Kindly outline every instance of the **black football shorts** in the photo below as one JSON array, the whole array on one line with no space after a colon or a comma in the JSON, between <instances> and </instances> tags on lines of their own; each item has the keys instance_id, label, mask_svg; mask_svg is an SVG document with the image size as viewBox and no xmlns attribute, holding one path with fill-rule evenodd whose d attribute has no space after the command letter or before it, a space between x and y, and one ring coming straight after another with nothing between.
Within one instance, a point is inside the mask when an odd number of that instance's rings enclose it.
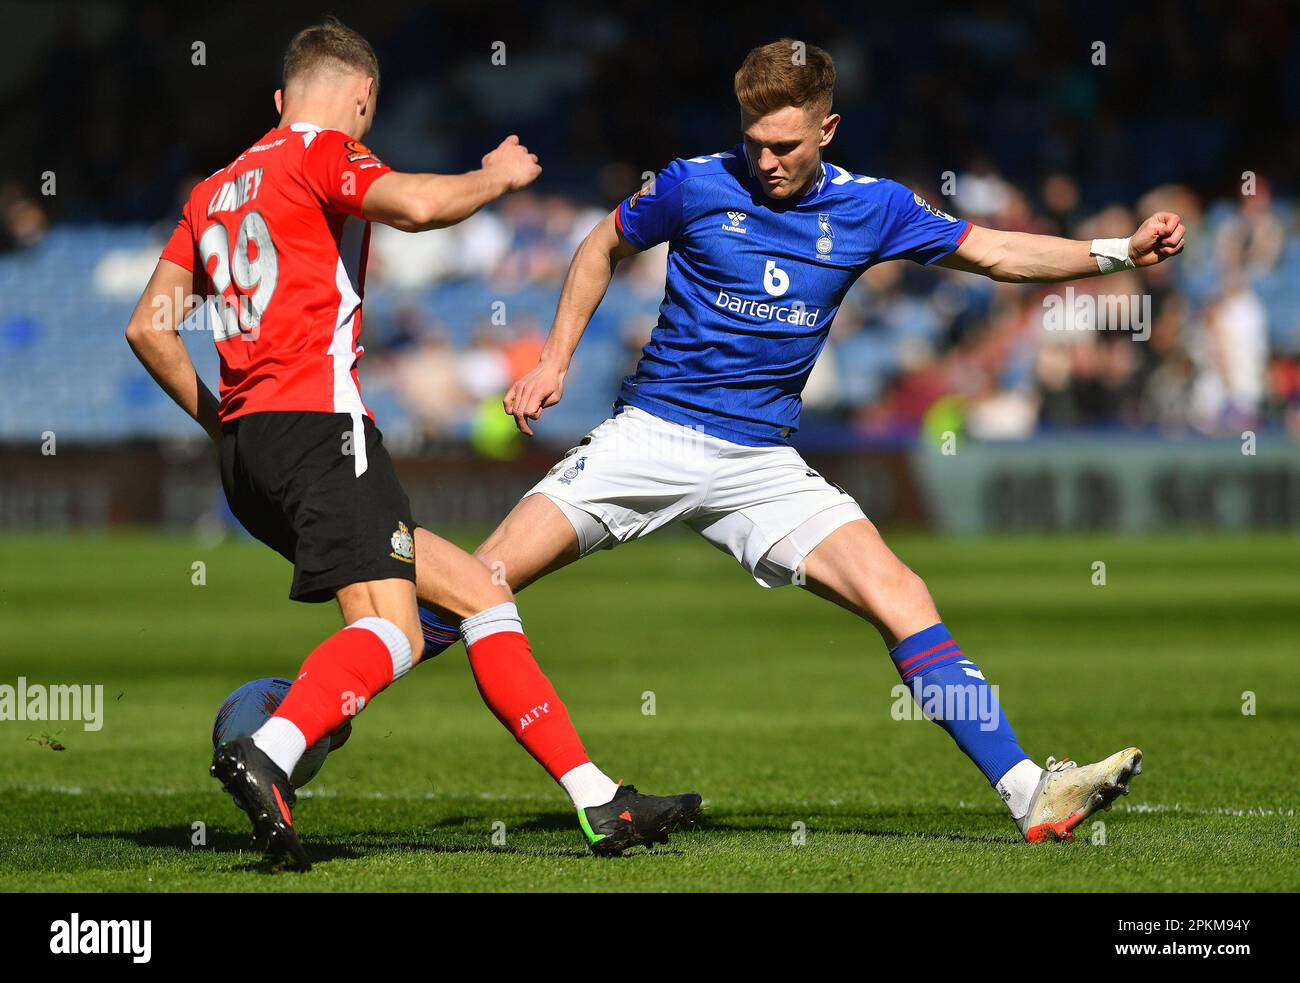
<instances>
[{"instance_id":1,"label":"black football shorts","mask_svg":"<svg viewBox=\"0 0 1300 983\"><path fill-rule=\"evenodd\" d=\"M385 579L415 580L414 528L409 501L399 482L377 426L367 417L363 417L363 435L353 434L354 418L348 414L313 412L267 412L244 415L224 425L220 450L222 482L231 510L250 533L295 565L290 598L307 602L328 602L339 588L355 583Z\"/></svg>"}]
</instances>

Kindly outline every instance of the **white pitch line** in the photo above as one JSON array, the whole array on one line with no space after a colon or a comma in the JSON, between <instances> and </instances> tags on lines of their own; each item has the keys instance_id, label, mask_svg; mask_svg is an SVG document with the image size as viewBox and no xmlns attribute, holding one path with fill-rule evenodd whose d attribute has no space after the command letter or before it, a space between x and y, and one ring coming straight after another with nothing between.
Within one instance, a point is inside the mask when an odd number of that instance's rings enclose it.
<instances>
[{"instance_id":1,"label":"white pitch line","mask_svg":"<svg viewBox=\"0 0 1300 983\"><path fill-rule=\"evenodd\" d=\"M1188 808L1178 804L1140 803L1117 803L1114 808L1120 811L1134 813L1178 813L1194 815L1243 817L1293 817L1297 814L1295 809L1259 807L1239 808L1233 807Z\"/></svg>"},{"instance_id":2,"label":"white pitch line","mask_svg":"<svg viewBox=\"0 0 1300 983\"><path fill-rule=\"evenodd\" d=\"M1227 806L1209 807L1190 807L1177 803L1134 803L1116 802L1113 807L1116 812L1141 813L1173 813L1191 816L1224 816L1240 818L1247 817L1296 817L1300 812L1296 808L1248 807ZM988 809L986 805L979 803L969 803L961 799L958 803L958 808L982 811ZM1102 817L1100 812L1095 816Z\"/></svg>"}]
</instances>

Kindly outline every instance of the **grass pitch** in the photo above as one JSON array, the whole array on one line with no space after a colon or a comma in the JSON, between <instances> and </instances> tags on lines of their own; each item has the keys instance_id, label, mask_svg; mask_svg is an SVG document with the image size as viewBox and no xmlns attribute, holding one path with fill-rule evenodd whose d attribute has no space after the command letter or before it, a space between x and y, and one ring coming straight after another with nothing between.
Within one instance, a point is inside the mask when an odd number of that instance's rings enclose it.
<instances>
[{"instance_id":1,"label":"grass pitch","mask_svg":"<svg viewBox=\"0 0 1300 983\"><path fill-rule=\"evenodd\" d=\"M352 740L305 790L296 816L316 867L308 876L270 874L246 848L246 822L207 773L212 717L227 692L258 675L293 675L306 651L338 625L336 609L288 602L289 566L268 550L244 541L213 546L151 535L11 537L0 542L0 682L103 684L104 728L92 733L75 723L0 722L0 890L673 890L1299 890L1300 728L1300 541L1296 537L992 539L893 538L894 547L929 583L949 627L989 676L1025 748L1040 761L1050 753L1088 762L1132 743L1145 750L1145 772L1099 827L1085 823L1075 845L1024 846L989 786L934 723L892 719L896 675L875 633L849 615L798 590L762 591L727 557L694 538L663 536L587 559L521 594L521 607L539 659L568 705L593 757L607 772L653 792L699 789L707 801L705 825L656 850L605 862L587 855L566 799L482 706L460 647L415 672L365 710ZM1091 584L1096 560L1106 563L1106 586ZM205 563L206 585L192 584L194 562Z\"/></svg>"}]
</instances>

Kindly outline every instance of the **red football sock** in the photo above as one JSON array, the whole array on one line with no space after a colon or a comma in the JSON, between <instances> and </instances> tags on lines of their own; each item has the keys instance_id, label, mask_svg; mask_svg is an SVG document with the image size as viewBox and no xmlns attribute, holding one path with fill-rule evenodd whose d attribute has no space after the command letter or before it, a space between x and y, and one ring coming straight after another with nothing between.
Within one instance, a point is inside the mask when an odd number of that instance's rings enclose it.
<instances>
[{"instance_id":1,"label":"red football sock","mask_svg":"<svg viewBox=\"0 0 1300 983\"><path fill-rule=\"evenodd\" d=\"M467 618L461 626L477 686L484 701L500 721L556 781L572 769L590 760L562 702L535 660L513 604L503 604Z\"/></svg>"},{"instance_id":2,"label":"red football sock","mask_svg":"<svg viewBox=\"0 0 1300 983\"><path fill-rule=\"evenodd\" d=\"M306 659L297 678L273 716L287 719L300 730L308 747L339 728L344 722L359 713L370 700L411 667L409 639L392 622L372 617L361 619L326 639Z\"/></svg>"}]
</instances>

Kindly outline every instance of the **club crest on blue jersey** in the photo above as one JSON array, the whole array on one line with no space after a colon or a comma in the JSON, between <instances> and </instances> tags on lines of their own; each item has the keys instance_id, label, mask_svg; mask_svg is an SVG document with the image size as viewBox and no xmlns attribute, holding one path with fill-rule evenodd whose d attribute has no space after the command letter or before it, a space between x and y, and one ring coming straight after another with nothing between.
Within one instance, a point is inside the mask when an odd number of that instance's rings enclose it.
<instances>
[{"instance_id":1,"label":"club crest on blue jersey","mask_svg":"<svg viewBox=\"0 0 1300 983\"><path fill-rule=\"evenodd\" d=\"M818 254L824 256L829 254L833 247L834 234L830 224L830 214L820 213L818 217L818 222L822 235L817 239L816 250Z\"/></svg>"}]
</instances>

